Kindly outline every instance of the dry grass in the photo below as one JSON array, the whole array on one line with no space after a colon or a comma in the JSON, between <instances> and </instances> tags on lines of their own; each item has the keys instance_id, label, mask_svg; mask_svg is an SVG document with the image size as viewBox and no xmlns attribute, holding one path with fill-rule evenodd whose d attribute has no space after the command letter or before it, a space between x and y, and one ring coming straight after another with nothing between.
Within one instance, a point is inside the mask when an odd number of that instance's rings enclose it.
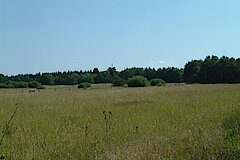
<instances>
[{"instance_id":1,"label":"dry grass","mask_svg":"<svg viewBox=\"0 0 240 160\"><path fill-rule=\"evenodd\" d=\"M15 102L19 103L19 110L14 118L11 133L0 147L0 151L10 159L21 159L25 160L36 159L69 159L73 160L84 159L137 159L141 160L152 159L229 159L229 155L239 154L238 143L234 144L230 142L240 140L238 132L234 137L228 138L228 133L222 125L226 123L226 119L239 109L240 101L240 85L229 85L171 85L163 87L125 88L100 87L101 89L91 89L87 90L77 89L57 89L56 91L52 88L40 92L30 93L26 92L22 93L21 90L1 91L0 98L0 123L2 127L6 121L14 110ZM111 127L106 134L106 126L104 118L103 111L111 111L112 114L107 124ZM230 149L232 152L225 152Z\"/></svg>"}]
</instances>

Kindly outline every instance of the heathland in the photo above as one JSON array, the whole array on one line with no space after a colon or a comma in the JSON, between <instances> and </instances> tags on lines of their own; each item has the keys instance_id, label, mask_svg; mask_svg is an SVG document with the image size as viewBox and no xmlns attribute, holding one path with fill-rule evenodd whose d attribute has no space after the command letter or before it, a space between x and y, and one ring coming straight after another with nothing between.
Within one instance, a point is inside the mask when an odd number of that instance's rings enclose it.
<instances>
[{"instance_id":1,"label":"heathland","mask_svg":"<svg viewBox=\"0 0 240 160\"><path fill-rule=\"evenodd\" d=\"M7 159L29 160L48 159L56 159L61 160L72 159L117 159L128 160L137 159L142 160L151 159L238 159L240 152L240 84L198 84L194 85L178 84L169 84L165 86L143 87L134 88L126 87L113 87L109 84L99 85L93 85L88 89L79 89L75 86L50 86L39 92L29 92L28 89L0 89L0 124L2 127L2 135L5 135L0 146L0 157ZM6 124L9 120L18 105L18 109L10 124Z\"/></svg>"}]
</instances>

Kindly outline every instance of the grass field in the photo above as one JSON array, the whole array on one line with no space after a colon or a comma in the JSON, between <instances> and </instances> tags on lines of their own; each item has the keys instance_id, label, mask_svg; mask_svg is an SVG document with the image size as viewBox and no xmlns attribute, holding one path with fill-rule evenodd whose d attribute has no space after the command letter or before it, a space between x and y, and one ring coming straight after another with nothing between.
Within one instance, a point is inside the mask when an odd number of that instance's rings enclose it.
<instances>
[{"instance_id":1,"label":"grass field","mask_svg":"<svg viewBox=\"0 0 240 160\"><path fill-rule=\"evenodd\" d=\"M223 84L209 85L170 85L162 87L126 88L112 87L108 85L93 86L93 89L78 89L74 86L68 87L64 86L56 87L49 87L45 90L38 92L29 93L28 90L16 89L0 91L0 122L3 132L5 124L10 118L18 102L19 108L13 120L8 134L4 137L3 143L0 146L0 156L6 156L6 159L21 160L55 160L108 159L115 160L178 159L238 159L240 155L240 85Z\"/></svg>"}]
</instances>

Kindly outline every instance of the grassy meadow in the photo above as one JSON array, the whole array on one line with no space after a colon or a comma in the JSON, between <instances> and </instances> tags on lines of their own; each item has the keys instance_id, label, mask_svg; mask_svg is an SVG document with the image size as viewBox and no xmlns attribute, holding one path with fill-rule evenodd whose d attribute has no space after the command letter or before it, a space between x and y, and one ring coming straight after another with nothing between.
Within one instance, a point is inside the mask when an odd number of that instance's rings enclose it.
<instances>
[{"instance_id":1,"label":"grassy meadow","mask_svg":"<svg viewBox=\"0 0 240 160\"><path fill-rule=\"evenodd\" d=\"M1 130L4 131L5 125L10 118L16 107L17 102L19 107L9 129L9 133L4 137L3 142L0 146L0 156L6 156L5 159L20 160L82 160L87 159L92 160L96 159L103 160L145 160L170 159L238 159L240 155L240 84L188 85L170 85L159 87L127 88L119 87L112 87L109 84L105 85L96 85L89 89L77 89L75 85L70 87L62 86L55 87L51 86L44 90L29 93L27 89L4 89L0 90L0 120Z\"/></svg>"}]
</instances>

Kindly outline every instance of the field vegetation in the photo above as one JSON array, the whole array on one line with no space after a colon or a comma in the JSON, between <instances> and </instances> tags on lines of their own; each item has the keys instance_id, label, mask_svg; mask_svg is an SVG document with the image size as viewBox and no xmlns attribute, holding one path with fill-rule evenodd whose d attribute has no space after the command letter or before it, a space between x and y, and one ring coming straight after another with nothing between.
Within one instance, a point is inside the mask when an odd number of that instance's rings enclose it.
<instances>
[{"instance_id":1,"label":"field vegetation","mask_svg":"<svg viewBox=\"0 0 240 160\"><path fill-rule=\"evenodd\" d=\"M66 86L47 86L46 89L39 92L30 93L27 89L1 89L0 94L0 122L4 137L0 146L0 157L3 159L33 160L44 159L62 160L71 159L100 159L104 160L109 159L129 160L136 159L141 160L154 159L238 159L240 154L240 107L240 84L194 85L174 84L162 86L130 88L118 87L114 87L110 84L105 85L101 84L99 85L92 85L88 90L80 89L75 86L68 87ZM18 109L12 120L8 123L16 108L16 103L18 103Z\"/></svg>"},{"instance_id":2,"label":"field vegetation","mask_svg":"<svg viewBox=\"0 0 240 160\"><path fill-rule=\"evenodd\" d=\"M135 67L131 68L127 68L121 71L117 71L115 67L110 67L105 71L99 71L97 67L92 70L84 71L69 71L48 73L26 74L20 74L11 76L0 74L0 88L27 88L33 86L31 82L35 82L34 86L40 86L36 88L43 88L41 84L46 85L75 85L86 82L93 84L106 83L112 83L116 86L124 86L128 80L136 76L140 76L145 77L149 82L156 78L161 79L168 83L182 83L182 82L191 84L196 83L206 84L221 83L240 83L240 58L230 58L223 55L220 59L216 56L208 56L203 60L194 60L190 61L185 64L184 68L179 68L171 67L154 69L156 68L137 68ZM163 85L163 83L156 85Z\"/></svg>"}]
</instances>

